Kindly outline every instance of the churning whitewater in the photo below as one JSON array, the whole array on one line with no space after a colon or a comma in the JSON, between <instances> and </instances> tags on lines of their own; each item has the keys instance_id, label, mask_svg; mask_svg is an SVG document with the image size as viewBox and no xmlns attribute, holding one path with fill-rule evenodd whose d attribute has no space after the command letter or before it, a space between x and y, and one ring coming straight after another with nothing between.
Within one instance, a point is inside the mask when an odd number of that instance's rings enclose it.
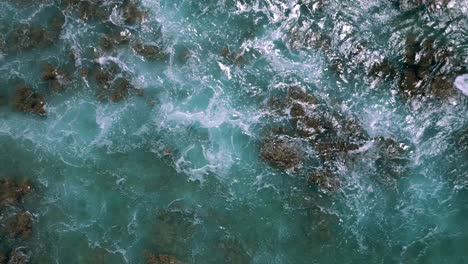
<instances>
[{"instance_id":1,"label":"churning whitewater","mask_svg":"<svg viewBox=\"0 0 468 264\"><path fill-rule=\"evenodd\" d=\"M49 0L0 0L0 264L51 263L246 264L373 263L468 263L468 17L468 0Z\"/></svg>"}]
</instances>

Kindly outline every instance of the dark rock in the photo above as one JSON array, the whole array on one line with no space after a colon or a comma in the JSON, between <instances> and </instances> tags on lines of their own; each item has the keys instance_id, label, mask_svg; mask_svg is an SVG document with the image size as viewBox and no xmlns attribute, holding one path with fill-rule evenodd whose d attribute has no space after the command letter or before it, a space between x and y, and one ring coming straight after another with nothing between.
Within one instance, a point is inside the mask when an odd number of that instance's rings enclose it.
<instances>
[{"instance_id":1,"label":"dark rock","mask_svg":"<svg viewBox=\"0 0 468 264\"><path fill-rule=\"evenodd\" d=\"M386 59L384 59L384 60L380 62L373 65L370 70L369 75L371 76L375 76L385 78L391 78L395 77L397 72L396 71L395 67Z\"/></svg>"},{"instance_id":2,"label":"dark rock","mask_svg":"<svg viewBox=\"0 0 468 264\"><path fill-rule=\"evenodd\" d=\"M30 257L25 252L25 248L23 247L18 247L11 252L9 257L8 264L26 264L30 262Z\"/></svg>"},{"instance_id":3,"label":"dark rock","mask_svg":"<svg viewBox=\"0 0 468 264\"><path fill-rule=\"evenodd\" d=\"M290 101L297 101L310 104L313 105L318 103L318 101L316 97L308 93L298 86L293 86L288 89L288 93L287 95Z\"/></svg>"},{"instance_id":4,"label":"dark rock","mask_svg":"<svg viewBox=\"0 0 468 264\"><path fill-rule=\"evenodd\" d=\"M101 38L101 45L102 49L108 51L113 49L114 47L114 41L111 37L107 36L105 36Z\"/></svg>"},{"instance_id":5,"label":"dark rock","mask_svg":"<svg viewBox=\"0 0 468 264\"><path fill-rule=\"evenodd\" d=\"M416 74L415 69L411 67L407 67L403 72L402 76L400 80L400 90L406 98L413 98L417 96L424 96L425 92L423 88L419 82L420 81Z\"/></svg>"},{"instance_id":6,"label":"dark rock","mask_svg":"<svg viewBox=\"0 0 468 264\"><path fill-rule=\"evenodd\" d=\"M158 212L154 226L155 228L154 233L155 243L156 247L167 254L179 257L189 256L190 252L192 239L197 227L195 215L194 213L186 211L174 210L162 210Z\"/></svg>"},{"instance_id":7,"label":"dark rock","mask_svg":"<svg viewBox=\"0 0 468 264\"><path fill-rule=\"evenodd\" d=\"M123 19L125 23L130 24L134 24L142 21L142 20L144 16L144 12L141 11L138 7L136 3L132 2L131 2L126 6L125 6L123 11L122 14Z\"/></svg>"},{"instance_id":8,"label":"dark rock","mask_svg":"<svg viewBox=\"0 0 468 264\"><path fill-rule=\"evenodd\" d=\"M274 166L276 166L282 169L293 169L297 167L302 164L304 157L305 153L300 144L296 141L290 138L284 137L276 137L272 138L268 138L263 140L260 147L260 154L262 159Z\"/></svg>"},{"instance_id":9,"label":"dark rock","mask_svg":"<svg viewBox=\"0 0 468 264\"><path fill-rule=\"evenodd\" d=\"M356 118L349 117L329 107L323 102L319 102L315 96L309 94L299 87L295 86L288 88L286 96L282 99L270 100L268 103L275 102L274 106L276 113L281 114L286 112L282 109L289 109L289 116L285 116L290 120L296 136L307 139L323 161L328 161L333 160L337 155L341 157L357 149L369 140L369 136L360 124ZM286 158L280 155L277 157L265 154L278 152L287 155L291 155L291 153L301 153L300 149L286 149L287 144L275 144L272 143L268 144L263 143L261 150L267 151L262 154L263 158L271 163L284 168L288 166L277 160ZM289 151L281 150L273 151L277 148L284 148ZM276 140L279 137L269 137ZM297 147L297 143L291 146Z\"/></svg>"},{"instance_id":10,"label":"dark rock","mask_svg":"<svg viewBox=\"0 0 468 264\"><path fill-rule=\"evenodd\" d=\"M357 142L361 143L368 140L369 136L366 130L365 130L357 119L350 118L346 118L340 122L339 123L339 128L341 136L345 141L350 142Z\"/></svg>"},{"instance_id":11,"label":"dark rock","mask_svg":"<svg viewBox=\"0 0 468 264\"><path fill-rule=\"evenodd\" d=\"M33 48L44 48L48 46L53 43L53 40L47 31L43 28L35 25L25 24L21 24L9 34L8 42L8 46L13 49L20 50L29 50Z\"/></svg>"},{"instance_id":12,"label":"dark rock","mask_svg":"<svg viewBox=\"0 0 468 264\"><path fill-rule=\"evenodd\" d=\"M415 62L416 54L418 51L419 44L418 43L415 36L413 35L409 35L406 40L405 47L405 63L411 65L413 65Z\"/></svg>"},{"instance_id":13,"label":"dark rock","mask_svg":"<svg viewBox=\"0 0 468 264\"><path fill-rule=\"evenodd\" d=\"M95 76L94 76L97 83L102 89L109 89L112 83L119 73L120 70L117 64L113 63L110 64L103 67L99 67L95 72Z\"/></svg>"},{"instance_id":14,"label":"dark rock","mask_svg":"<svg viewBox=\"0 0 468 264\"><path fill-rule=\"evenodd\" d=\"M427 67L431 66L435 64L434 57L434 51L433 42L435 42L431 39L426 39L421 42L419 53L420 57L419 59L418 57L418 61L417 63L419 67Z\"/></svg>"},{"instance_id":15,"label":"dark rock","mask_svg":"<svg viewBox=\"0 0 468 264\"><path fill-rule=\"evenodd\" d=\"M183 263L174 257L169 255L159 255L149 254L145 254L146 263L149 264L183 264Z\"/></svg>"},{"instance_id":16,"label":"dark rock","mask_svg":"<svg viewBox=\"0 0 468 264\"><path fill-rule=\"evenodd\" d=\"M244 263L247 264L252 262L251 258L239 240L234 238L225 238L220 240L217 244L216 251L214 258L214 263L220 263L220 262L228 264ZM215 258L219 256L219 259Z\"/></svg>"},{"instance_id":17,"label":"dark rock","mask_svg":"<svg viewBox=\"0 0 468 264\"><path fill-rule=\"evenodd\" d=\"M30 237L32 233L32 218L30 213L26 212L22 213L19 213L14 216L9 222L7 227L9 235L16 238L26 239Z\"/></svg>"},{"instance_id":18,"label":"dark rock","mask_svg":"<svg viewBox=\"0 0 468 264\"><path fill-rule=\"evenodd\" d=\"M26 181L19 182L11 179L0 179L0 211L3 207L16 205L22 202L25 196L32 191L32 186L30 182Z\"/></svg>"},{"instance_id":19,"label":"dark rock","mask_svg":"<svg viewBox=\"0 0 468 264\"><path fill-rule=\"evenodd\" d=\"M433 97L439 99L445 99L455 95L455 92L452 86L453 80L456 74L449 74L438 72L439 65L449 64L454 55L449 49L444 49L436 50L433 39L429 38L419 41L415 37L411 35L407 39L406 44L405 67L401 74L399 83L400 91L406 99L412 99L428 97Z\"/></svg>"},{"instance_id":20,"label":"dark rock","mask_svg":"<svg viewBox=\"0 0 468 264\"><path fill-rule=\"evenodd\" d=\"M59 74L56 68L53 66L49 64L47 64L43 67L42 80L46 81L55 80L58 78Z\"/></svg>"},{"instance_id":21,"label":"dark rock","mask_svg":"<svg viewBox=\"0 0 468 264\"><path fill-rule=\"evenodd\" d=\"M397 179L407 171L407 165L409 161L407 155L407 147L404 145L397 142L394 139L388 138L379 137L374 139L374 143L377 151L375 163L377 170L379 181L389 184L393 184L396 179Z\"/></svg>"},{"instance_id":22,"label":"dark rock","mask_svg":"<svg viewBox=\"0 0 468 264\"><path fill-rule=\"evenodd\" d=\"M335 160L337 157L341 157L347 154L349 154L349 152L357 150L360 146L357 144L344 141L334 140L336 141L326 142L317 142L313 144L314 148L317 152L322 160L325 161Z\"/></svg>"},{"instance_id":23,"label":"dark rock","mask_svg":"<svg viewBox=\"0 0 468 264\"><path fill-rule=\"evenodd\" d=\"M63 72L54 66L50 64L46 64L43 68L42 75L42 80L44 81L48 81L52 86L54 90L59 91L63 90L70 82L70 78Z\"/></svg>"},{"instance_id":24,"label":"dark rock","mask_svg":"<svg viewBox=\"0 0 468 264\"><path fill-rule=\"evenodd\" d=\"M135 53L149 60L161 60L165 59L166 56L162 50L158 47L154 45L138 43L137 43L133 45L133 49Z\"/></svg>"},{"instance_id":25,"label":"dark rock","mask_svg":"<svg viewBox=\"0 0 468 264\"><path fill-rule=\"evenodd\" d=\"M13 101L13 106L16 111L28 113L34 113L40 115L46 115L47 113L45 107L45 99L28 86L23 85L19 85L16 89Z\"/></svg>"},{"instance_id":26,"label":"dark rock","mask_svg":"<svg viewBox=\"0 0 468 264\"><path fill-rule=\"evenodd\" d=\"M299 103L293 103L290 109L290 113L291 117L296 118L300 118L305 116L305 110L303 106Z\"/></svg>"},{"instance_id":27,"label":"dark rock","mask_svg":"<svg viewBox=\"0 0 468 264\"><path fill-rule=\"evenodd\" d=\"M245 64L246 61L243 55L239 53L232 53L229 49L229 48L224 47L221 52L221 56L225 59L230 63L234 64L239 65Z\"/></svg>"},{"instance_id":28,"label":"dark rock","mask_svg":"<svg viewBox=\"0 0 468 264\"><path fill-rule=\"evenodd\" d=\"M300 120L296 123L296 129L298 134L303 137L312 137L317 135L324 134L333 129L333 124L331 123L327 120L325 120L319 116L312 116L308 115L306 116L305 116Z\"/></svg>"},{"instance_id":29,"label":"dark rock","mask_svg":"<svg viewBox=\"0 0 468 264\"><path fill-rule=\"evenodd\" d=\"M431 85L431 90L433 95L437 98L446 98L455 95L455 90L453 87L453 82L452 78L448 78L443 76L437 76L432 80Z\"/></svg>"},{"instance_id":30,"label":"dark rock","mask_svg":"<svg viewBox=\"0 0 468 264\"><path fill-rule=\"evenodd\" d=\"M129 94L129 92L134 91L138 94L142 95L144 90L135 88L127 79L123 79L118 82L118 83L113 89L112 93L110 98L112 102L117 102L122 100L126 98Z\"/></svg>"},{"instance_id":31,"label":"dark rock","mask_svg":"<svg viewBox=\"0 0 468 264\"><path fill-rule=\"evenodd\" d=\"M78 9L79 15L82 20L87 20L103 18L105 17L105 11L101 9L101 7L97 4L87 1L70 1L73 5L78 7Z\"/></svg>"},{"instance_id":32,"label":"dark rock","mask_svg":"<svg viewBox=\"0 0 468 264\"><path fill-rule=\"evenodd\" d=\"M331 191L333 192L338 190L340 186L340 182L338 178L331 171L327 170L320 170L312 173L309 177L309 181L320 188L327 191Z\"/></svg>"},{"instance_id":33,"label":"dark rock","mask_svg":"<svg viewBox=\"0 0 468 264\"><path fill-rule=\"evenodd\" d=\"M399 0L398 3L400 10L405 11L409 11L411 10L424 8L424 9L432 12L433 11L446 8L449 1L450 0Z\"/></svg>"}]
</instances>

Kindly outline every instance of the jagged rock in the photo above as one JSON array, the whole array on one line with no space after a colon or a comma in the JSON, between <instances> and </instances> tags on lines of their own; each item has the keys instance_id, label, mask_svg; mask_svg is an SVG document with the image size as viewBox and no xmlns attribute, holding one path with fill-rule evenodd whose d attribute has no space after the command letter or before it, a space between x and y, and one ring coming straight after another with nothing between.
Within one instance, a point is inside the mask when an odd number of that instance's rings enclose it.
<instances>
[{"instance_id":1,"label":"jagged rock","mask_svg":"<svg viewBox=\"0 0 468 264\"><path fill-rule=\"evenodd\" d=\"M403 144L396 142L393 138L388 138L378 137L373 140L376 150L375 157L376 155L375 164L377 171L379 180L385 183L392 183L407 171L407 164L409 161L407 155L407 146Z\"/></svg>"},{"instance_id":2,"label":"jagged rock","mask_svg":"<svg viewBox=\"0 0 468 264\"><path fill-rule=\"evenodd\" d=\"M47 113L45 106L45 99L28 86L23 85L19 85L16 89L13 101L13 107L16 111L28 113L34 113L40 115L46 115Z\"/></svg>"},{"instance_id":3,"label":"jagged rock","mask_svg":"<svg viewBox=\"0 0 468 264\"><path fill-rule=\"evenodd\" d=\"M373 65L370 70L369 75L371 76L385 78L392 78L396 76L397 74L396 68L392 65L388 59L383 59L382 61Z\"/></svg>"},{"instance_id":4,"label":"jagged rock","mask_svg":"<svg viewBox=\"0 0 468 264\"><path fill-rule=\"evenodd\" d=\"M341 141L335 140L336 141L326 142L317 142L314 144L314 148L318 153L321 159L324 161L334 160L337 156L343 156L347 154L352 151L359 149L360 145L348 142Z\"/></svg>"},{"instance_id":5,"label":"jagged rock","mask_svg":"<svg viewBox=\"0 0 468 264\"><path fill-rule=\"evenodd\" d=\"M287 95L289 101L296 101L306 103L313 105L318 103L318 99L314 96L308 93L298 86L291 86L293 87L289 87Z\"/></svg>"},{"instance_id":6,"label":"jagged rock","mask_svg":"<svg viewBox=\"0 0 468 264\"><path fill-rule=\"evenodd\" d=\"M109 36L105 36L101 38L101 45L102 49L108 51L113 49L114 47L114 43L115 41Z\"/></svg>"},{"instance_id":7,"label":"jagged rock","mask_svg":"<svg viewBox=\"0 0 468 264\"><path fill-rule=\"evenodd\" d=\"M133 49L135 53L149 60L161 60L165 59L166 56L162 50L158 47L150 44L137 43L133 45Z\"/></svg>"},{"instance_id":8,"label":"jagged rock","mask_svg":"<svg viewBox=\"0 0 468 264\"><path fill-rule=\"evenodd\" d=\"M452 84L455 76L448 75L444 73L437 72L436 69L438 65L448 63L451 56L450 51L443 49L439 51L434 48L434 40L429 38L420 41L410 34L406 39L405 58L405 67L401 74L399 83L400 91L406 99L424 98L429 96L441 99L447 98L456 94Z\"/></svg>"},{"instance_id":9,"label":"jagged rock","mask_svg":"<svg viewBox=\"0 0 468 264\"><path fill-rule=\"evenodd\" d=\"M127 79L123 79L118 82L118 83L113 89L110 98L112 102L116 102L120 101L124 99L128 96L130 92L135 92L139 95L143 95L143 91L144 90L135 88Z\"/></svg>"},{"instance_id":10,"label":"jagged rock","mask_svg":"<svg viewBox=\"0 0 468 264\"><path fill-rule=\"evenodd\" d=\"M327 170L319 170L310 174L309 179L310 182L322 189L328 191L337 191L340 187L340 182L336 175L334 175L331 171Z\"/></svg>"},{"instance_id":11,"label":"jagged rock","mask_svg":"<svg viewBox=\"0 0 468 264\"><path fill-rule=\"evenodd\" d=\"M101 67L96 70L95 75L95 79L98 85L103 89L108 89L117 75L119 70L117 65L113 64L109 67Z\"/></svg>"},{"instance_id":12,"label":"jagged rock","mask_svg":"<svg viewBox=\"0 0 468 264\"><path fill-rule=\"evenodd\" d=\"M54 90L60 91L64 89L70 82L70 80L68 76L63 72L56 67L50 64L45 64L43 68L42 75L42 80L44 81L48 81L52 86Z\"/></svg>"},{"instance_id":13,"label":"jagged rock","mask_svg":"<svg viewBox=\"0 0 468 264\"><path fill-rule=\"evenodd\" d=\"M221 56L225 59L230 63L238 65L245 64L246 61L245 60L244 56L241 54L231 52L229 49L229 48L224 47L221 52Z\"/></svg>"},{"instance_id":14,"label":"jagged rock","mask_svg":"<svg viewBox=\"0 0 468 264\"><path fill-rule=\"evenodd\" d=\"M282 169L293 169L297 167L302 164L305 155L304 151L299 143L291 138L284 137L276 137L264 139L260 147L260 154L262 159L274 166L276 166Z\"/></svg>"}]
</instances>

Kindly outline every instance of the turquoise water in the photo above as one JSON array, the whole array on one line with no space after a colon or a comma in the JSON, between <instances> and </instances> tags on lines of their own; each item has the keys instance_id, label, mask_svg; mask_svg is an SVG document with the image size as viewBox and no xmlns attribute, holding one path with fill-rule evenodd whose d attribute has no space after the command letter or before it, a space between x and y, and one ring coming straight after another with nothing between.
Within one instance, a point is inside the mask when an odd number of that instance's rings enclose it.
<instances>
[{"instance_id":1,"label":"turquoise water","mask_svg":"<svg viewBox=\"0 0 468 264\"><path fill-rule=\"evenodd\" d=\"M29 180L33 189L19 202L0 207L0 251L11 261L14 250L20 248L32 263L149 263L149 255L170 255L182 263L468 263L468 97L451 85L448 95L406 97L401 91L401 74L405 69L405 46L411 34L421 41L431 39L436 50L450 49L450 55L432 67L429 76L447 76L451 84L455 77L468 72L468 3L464 0L432 1L426 5L402 1L365 0L341 1L247 1L141 0L136 5L141 12L135 22L126 19L127 1L115 0L102 1L0 0L0 179ZM295 168L281 168L262 156L262 146L274 126L296 129L290 110L271 107L272 101L289 98L293 86L318 99L321 108L310 111L340 118L354 118L368 135L356 154L323 161L315 141L292 132L286 136L304 148L304 162ZM406 149L398 176L391 175L392 161L379 159L376 137L391 138ZM15 106L15 94L20 84L25 84L45 102L46 116L22 110ZM16 237L4 231L11 216L20 212L30 212L33 230L29 237ZM329 169L340 180L338 188L330 190L308 179L311 172ZM397 74L388 76L371 74L374 65L387 60ZM112 77L104 87L96 76L103 72L112 73ZM154 58L144 52L140 44L159 48ZM53 78L43 78L47 63L57 69ZM118 85L124 79L132 83L120 98ZM110 48L103 45L105 35L114 41Z\"/></svg>"}]
</instances>

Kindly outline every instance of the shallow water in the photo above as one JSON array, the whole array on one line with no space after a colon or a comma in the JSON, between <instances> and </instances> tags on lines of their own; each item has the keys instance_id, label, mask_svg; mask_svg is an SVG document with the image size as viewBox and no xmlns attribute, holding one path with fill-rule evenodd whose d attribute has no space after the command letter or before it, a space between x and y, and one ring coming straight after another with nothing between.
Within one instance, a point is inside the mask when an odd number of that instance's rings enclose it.
<instances>
[{"instance_id":1,"label":"shallow water","mask_svg":"<svg viewBox=\"0 0 468 264\"><path fill-rule=\"evenodd\" d=\"M185 263L468 263L468 223L468 100L458 82L448 97L407 98L399 92L399 77L404 68L405 42L408 35L415 35L419 40L434 39L435 49L451 48L449 61L436 66L434 72L453 78L468 72L468 4L467 0L436 1L423 5L381 0L329 1L243 1L141 0L137 8L147 11L143 19L132 24L123 21L120 0L93 1L105 15L93 16L91 11L80 17L80 1L20 1L0 0L0 178L30 179L34 189L17 208L31 213L33 221L32 235L29 239L14 238L0 231L0 250L7 254L22 245L33 263L144 263L148 254L173 256ZM376 164L373 152L362 154L350 161L336 162L336 173L342 181L338 190L328 191L308 181L307 174L312 170L322 168L313 145L309 145L304 166L296 170L281 170L261 158L260 145L270 127L287 123L288 116L271 114L268 105L270 98L282 98L289 86L298 86L317 97L326 108L356 118L369 136L391 138L407 147L405 168L400 176L388 178ZM45 98L47 116L18 112L12 104L17 84L23 82ZM100 70L115 66L118 77L128 79L135 88L121 100L113 100L114 87L100 88L94 75ZM32 47L21 47L13 36L16 28L25 23L46 28L52 41L41 43L43 32L31 40ZM372 66L385 58L391 62L398 72L395 77L371 76ZM42 70L47 62L63 71L64 85L42 79ZM165 56L152 60L137 53L137 43L156 45ZM129 41L106 50L101 44L105 34L116 39L129 35ZM12 210L0 209L0 219L4 224ZM57 28L52 26L52 18L64 19Z\"/></svg>"}]
</instances>

